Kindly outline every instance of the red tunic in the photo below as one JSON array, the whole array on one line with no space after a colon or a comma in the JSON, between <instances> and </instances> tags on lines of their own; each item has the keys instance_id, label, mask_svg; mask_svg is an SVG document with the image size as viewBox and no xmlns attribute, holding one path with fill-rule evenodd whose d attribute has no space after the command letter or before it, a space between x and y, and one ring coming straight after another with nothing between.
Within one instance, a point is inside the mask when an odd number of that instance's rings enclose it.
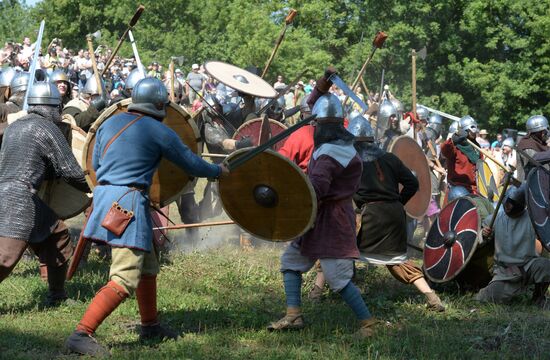
<instances>
[{"instance_id":1,"label":"red tunic","mask_svg":"<svg viewBox=\"0 0 550 360\"><path fill-rule=\"evenodd\" d=\"M314 127L310 125L305 125L305 126L292 133L287 139L282 147L277 151L281 154L296 164L306 173L311 156L313 152L314 144L313 136L314 134Z\"/></svg>"},{"instance_id":2,"label":"red tunic","mask_svg":"<svg viewBox=\"0 0 550 360\"><path fill-rule=\"evenodd\" d=\"M464 154L453 144L452 139L449 139L441 145L441 153L447 160L447 176L448 182L452 185L456 185L463 186L471 192L475 193L477 192L476 179L476 165L469 161L466 155Z\"/></svg>"},{"instance_id":3,"label":"red tunic","mask_svg":"<svg viewBox=\"0 0 550 360\"><path fill-rule=\"evenodd\" d=\"M352 145L338 145L327 143L318 148L314 153L308 168L308 176L315 190L318 203L318 211L314 226L301 238L301 254L314 259L321 258L357 258L359 254L356 241L355 226L355 215L352 202L352 197L358 189L362 172L362 162Z\"/></svg>"}]
</instances>

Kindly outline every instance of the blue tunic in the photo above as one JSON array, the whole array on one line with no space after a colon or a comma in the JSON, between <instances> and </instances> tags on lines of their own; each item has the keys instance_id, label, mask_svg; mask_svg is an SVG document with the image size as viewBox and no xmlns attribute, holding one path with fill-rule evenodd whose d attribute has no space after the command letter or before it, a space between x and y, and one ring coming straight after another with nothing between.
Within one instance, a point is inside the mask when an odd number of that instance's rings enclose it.
<instances>
[{"instance_id":1,"label":"blue tunic","mask_svg":"<svg viewBox=\"0 0 550 360\"><path fill-rule=\"evenodd\" d=\"M93 164L98 182L106 185L98 185L94 190L94 207L84 232L84 237L97 241L106 242L113 246L135 248L149 252L152 248L152 224L149 211L148 192L131 191L130 185L148 189L152 182L152 178L163 157L176 164L191 176L217 178L222 170L218 165L210 164L192 152L180 139L174 131L155 119L145 116L126 129L110 146L103 156L106 144L127 124L137 117L137 113L122 113L112 117L104 122L97 131L93 157ZM118 201L123 208L134 211L134 217L122 235L118 237L100 225L114 201Z\"/></svg>"}]
</instances>

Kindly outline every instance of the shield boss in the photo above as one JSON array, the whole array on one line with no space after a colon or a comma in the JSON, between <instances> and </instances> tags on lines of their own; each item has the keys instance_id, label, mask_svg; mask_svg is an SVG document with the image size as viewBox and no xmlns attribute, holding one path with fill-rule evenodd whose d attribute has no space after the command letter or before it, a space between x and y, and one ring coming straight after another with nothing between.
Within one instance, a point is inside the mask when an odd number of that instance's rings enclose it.
<instances>
[{"instance_id":1,"label":"shield boss","mask_svg":"<svg viewBox=\"0 0 550 360\"><path fill-rule=\"evenodd\" d=\"M475 204L471 199L465 197L456 199L443 208L434 222L426 238L426 242L423 255L425 272L429 279L437 283L441 283L449 281L455 278L468 264L475 252L480 234L480 229L481 223Z\"/></svg>"},{"instance_id":2,"label":"shield boss","mask_svg":"<svg viewBox=\"0 0 550 360\"><path fill-rule=\"evenodd\" d=\"M229 217L245 230L255 236L265 240L277 242L288 241L300 236L310 229L316 217L317 205L314 189L305 175L296 165L272 150L266 150L251 160L231 172L229 176L219 180L219 193L224 208ZM232 153L227 159L228 163L246 153L250 149L242 149Z\"/></svg>"}]
</instances>

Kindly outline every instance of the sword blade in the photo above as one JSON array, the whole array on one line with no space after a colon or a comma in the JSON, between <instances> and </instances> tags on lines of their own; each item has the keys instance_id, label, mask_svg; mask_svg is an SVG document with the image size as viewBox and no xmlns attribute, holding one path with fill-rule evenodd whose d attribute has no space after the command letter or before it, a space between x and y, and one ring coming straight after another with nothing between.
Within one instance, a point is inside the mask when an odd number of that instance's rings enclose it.
<instances>
[{"instance_id":1,"label":"sword blade","mask_svg":"<svg viewBox=\"0 0 550 360\"><path fill-rule=\"evenodd\" d=\"M429 111L433 113L437 114L443 117L447 118L451 120L458 121L460 120L460 117L455 116L441 111L436 109L431 108L427 106L418 104L418 106L421 106L425 108Z\"/></svg>"},{"instance_id":2,"label":"sword blade","mask_svg":"<svg viewBox=\"0 0 550 360\"><path fill-rule=\"evenodd\" d=\"M334 74L332 74L329 79L331 81L343 91L345 95L349 97L360 106L363 111L364 112L368 111L368 105L365 104L347 85L338 75Z\"/></svg>"},{"instance_id":3,"label":"sword blade","mask_svg":"<svg viewBox=\"0 0 550 360\"><path fill-rule=\"evenodd\" d=\"M44 29L45 25L45 20L41 20L38 36L35 44L35 48L33 58L29 72L30 72L29 84L24 98L23 110L28 110L28 96L33 86L35 78L36 68L38 61L42 39Z\"/></svg>"},{"instance_id":4,"label":"sword blade","mask_svg":"<svg viewBox=\"0 0 550 360\"><path fill-rule=\"evenodd\" d=\"M145 72L139 56L139 55L133 34L131 30L129 30L128 33L129 38L132 46L132 48L136 62L138 68L143 77L147 77Z\"/></svg>"}]
</instances>

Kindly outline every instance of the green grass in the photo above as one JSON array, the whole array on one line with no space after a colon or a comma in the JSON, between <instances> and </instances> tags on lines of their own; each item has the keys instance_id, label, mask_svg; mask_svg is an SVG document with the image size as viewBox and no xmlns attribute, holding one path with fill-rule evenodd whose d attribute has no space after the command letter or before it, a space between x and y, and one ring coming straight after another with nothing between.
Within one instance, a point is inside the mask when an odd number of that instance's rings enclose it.
<instances>
[{"instance_id":1,"label":"green grass","mask_svg":"<svg viewBox=\"0 0 550 360\"><path fill-rule=\"evenodd\" d=\"M455 359L550 359L550 314L528 305L527 297L510 306L476 304L471 294L441 293L449 311L436 315L425 310L423 297L412 287L400 284L383 268L358 269L357 282L371 311L375 316L393 323L393 327L380 329L372 339L358 340L352 337L357 325L351 312L338 295L327 293L326 300L314 305L305 298L312 285L313 273L304 275L303 302L307 328L299 332L269 333L264 329L268 323L277 319L284 313L284 296L281 277L278 271L280 248L266 245L250 253L227 247L165 259L159 279L159 308L163 322L184 335L179 340L155 344L140 344L136 328L139 318L135 299L126 300L97 331L97 340L109 346L115 359ZM70 334L97 290L106 283L109 265L93 256L90 261L67 286L69 295L78 301L75 306L64 305L55 309L43 309L41 303L46 293L46 285L39 279L36 261L21 262L10 277L0 285L0 359L30 359L79 358L63 354L64 339Z\"/></svg>"}]
</instances>

